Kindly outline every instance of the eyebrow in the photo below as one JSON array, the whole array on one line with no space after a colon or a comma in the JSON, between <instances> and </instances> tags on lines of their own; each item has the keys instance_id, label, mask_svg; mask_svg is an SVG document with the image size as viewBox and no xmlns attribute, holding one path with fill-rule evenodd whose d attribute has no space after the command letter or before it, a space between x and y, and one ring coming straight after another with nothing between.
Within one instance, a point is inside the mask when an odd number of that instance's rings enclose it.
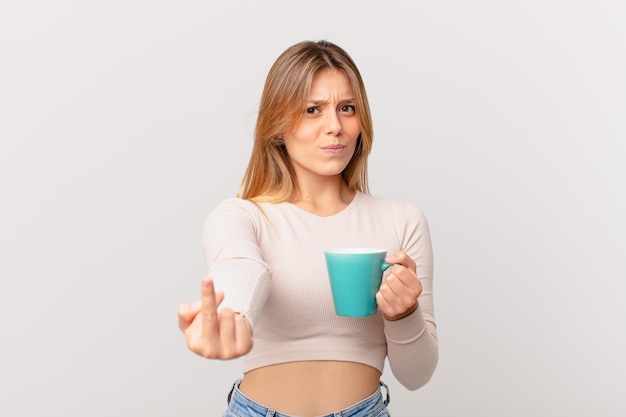
<instances>
[{"instance_id":1,"label":"eyebrow","mask_svg":"<svg viewBox=\"0 0 626 417\"><path fill-rule=\"evenodd\" d=\"M319 105L320 104L328 104L330 100L307 100L307 104ZM350 97L348 98L347 98L339 100L339 103L352 103L356 100L354 98Z\"/></svg>"}]
</instances>

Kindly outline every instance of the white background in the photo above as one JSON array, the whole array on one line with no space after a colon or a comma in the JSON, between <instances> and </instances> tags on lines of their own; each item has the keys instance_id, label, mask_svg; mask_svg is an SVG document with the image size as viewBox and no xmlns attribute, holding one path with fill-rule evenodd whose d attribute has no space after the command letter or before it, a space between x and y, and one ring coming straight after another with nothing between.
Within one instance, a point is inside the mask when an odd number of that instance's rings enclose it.
<instances>
[{"instance_id":1,"label":"white background","mask_svg":"<svg viewBox=\"0 0 626 417\"><path fill-rule=\"evenodd\" d=\"M440 364L430 384L415 392L406 391L385 372L392 391L393 416L625 416L626 375L626 249L626 9L623 1L598 0L314 2L272 1L3 1L0 10L0 338L0 416L218 416L225 410L225 396L240 371L240 363L207 361L189 352L177 327L176 308L180 302L196 298L205 268L199 231L206 214L220 201L235 194L248 160L258 101L269 66L285 48L303 39L328 39L347 49L361 69L371 101L376 133L370 173L373 194L403 198L422 208L430 221L435 255L435 303L440 341Z\"/></svg>"}]
</instances>

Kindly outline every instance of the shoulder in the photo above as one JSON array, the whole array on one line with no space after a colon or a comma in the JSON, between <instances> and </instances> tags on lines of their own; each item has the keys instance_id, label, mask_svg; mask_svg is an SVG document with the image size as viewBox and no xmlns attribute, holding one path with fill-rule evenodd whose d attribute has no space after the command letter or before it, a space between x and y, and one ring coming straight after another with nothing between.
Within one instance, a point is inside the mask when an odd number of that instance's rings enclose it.
<instances>
[{"instance_id":1,"label":"shoulder","mask_svg":"<svg viewBox=\"0 0 626 417\"><path fill-rule=\"evenodd\" d=\"M256 223L261 215L261 208L255 203L249 200L236 197L233 197L222 200L208 215L206 221L208 223L218 224L223 223L228 224L234 222L249 222Z\"/></svg>"},{"instance_id":2,"label":"shoulder","mask_svg":"<svg viewBox=\"0 0 626 417\"><path fill-rule=\"evenodd\" d=\"M383 214L393 214L400 218L426 221L424 213L419 207L407 201L396 198L382 197L362 193L358 193L359 204L373 211Z\"/></svg>"},{"instance_id":3,"label":"shoulder","mask_svg":"<svg viewBox=\"0 0 626 417\"><path fill-rule=\"evenodd\" d=\"M250 212L256 209L258 210L257 205L253 202L249 200L237 197L232 197L222 200L213 210L213 212L217 212L227 210L246 211Z\"/></svg>"}]
</instances>

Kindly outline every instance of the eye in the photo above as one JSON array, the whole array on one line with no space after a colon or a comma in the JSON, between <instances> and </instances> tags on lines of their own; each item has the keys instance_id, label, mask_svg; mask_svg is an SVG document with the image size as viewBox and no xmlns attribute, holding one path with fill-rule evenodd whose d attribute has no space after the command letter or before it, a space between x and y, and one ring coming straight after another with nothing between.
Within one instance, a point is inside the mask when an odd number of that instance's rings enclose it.
<instances>
[{"instance_id":1,"label":"eye","mask_svg":"<svg viewBox=\"0 0 626 417\"><path fill-rule=\"evenodd\" d=\"M354 105L343 105L340 109L341 112L346 113L355 113L356 109Z\"/></svg>"},{"instance_id":2,"label":"eye","mask_svg":"<svg viewBox=\"0 0 626 417\"><path fill-rule=\"evenodd\" d=\"M320 111L319 107L315 106L311 107L306 108L306 113L309 114L315 114L320 112Z\"/></svg>"}]
</instances>

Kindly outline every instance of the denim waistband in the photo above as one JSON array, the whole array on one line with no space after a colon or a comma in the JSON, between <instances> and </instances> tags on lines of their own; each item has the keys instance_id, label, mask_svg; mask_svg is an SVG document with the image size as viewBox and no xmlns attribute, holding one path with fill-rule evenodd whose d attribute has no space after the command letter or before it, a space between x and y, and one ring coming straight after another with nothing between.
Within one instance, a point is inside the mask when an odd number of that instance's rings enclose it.
<instances>
[{"instance_id":1,"label":"denim waistband","mask_svg":"<svg viewBox=\"0 0 626 417\"><path fill-rule=\"evenodd\" d=\"M362 417L375 415L390 403L390 397L389 390L386 384L381 381L378 388L372 395L357 403L342 410L325 415L320 417ZM279 417L299 417L293 415L281 413L277 411L257 403L243 394L239 389L240 380L236 380L228 397L228 402L229 410L240 416ZM381 387L384 387L386 394L384 400Z\"/></svg>"}]
</instances>

